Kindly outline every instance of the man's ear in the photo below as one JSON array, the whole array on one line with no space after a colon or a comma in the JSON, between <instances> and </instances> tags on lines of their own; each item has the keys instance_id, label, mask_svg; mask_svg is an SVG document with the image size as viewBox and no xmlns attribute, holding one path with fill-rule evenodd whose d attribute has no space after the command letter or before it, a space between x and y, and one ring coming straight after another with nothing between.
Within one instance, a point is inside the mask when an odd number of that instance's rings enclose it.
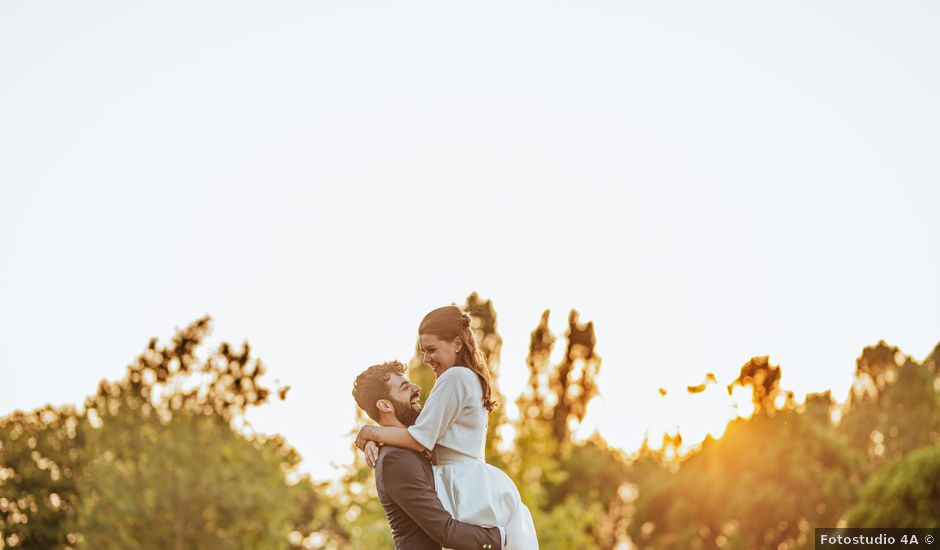
<instances>
[{"instance_id":1,"label":"man's ear","mask_svg":"<svg viewBox=\"0 0 940 550\"><path fill-rule=\"evenodd\" d=\"M391 402L387 399L381 399L376 402L377 409L381 412L389 413L393 413L394 409Z\"/></svg>"}]
</instances>

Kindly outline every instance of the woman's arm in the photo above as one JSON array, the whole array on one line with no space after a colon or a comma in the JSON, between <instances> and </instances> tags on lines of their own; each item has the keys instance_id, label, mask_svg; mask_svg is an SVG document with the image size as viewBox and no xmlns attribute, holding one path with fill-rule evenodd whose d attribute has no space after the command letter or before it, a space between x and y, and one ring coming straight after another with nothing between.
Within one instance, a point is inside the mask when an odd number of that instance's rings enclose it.
<instances>
[{"instance_id":1,"label":"woman's arm","mask_svg":"<svg viewBox=\"0 0 940 550\"><path fill-rule=\"evenodd\" d=\"M415 440L406 428L395 427L375 426L363 426L359 432L356 439L356 446L361 450L363 450L367 441L374 441L377 443L391 445L396 447L409 449L421 452L426 451L425 447Z\"/></svg>"}]
</instances>

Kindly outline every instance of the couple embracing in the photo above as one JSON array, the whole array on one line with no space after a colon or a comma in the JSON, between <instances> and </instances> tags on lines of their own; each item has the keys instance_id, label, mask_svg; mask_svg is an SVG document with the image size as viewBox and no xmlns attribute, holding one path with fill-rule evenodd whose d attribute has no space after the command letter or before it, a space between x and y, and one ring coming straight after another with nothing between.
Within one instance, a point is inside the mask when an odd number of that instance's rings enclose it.
<instances>
[{"instance_id":1,"label":"couple embracing","mask_svg":"<svg viewBox=\"0 0 940 550\"><path fill-rule=\"evenodd\" d=\"M437 381L423 408L418 403L420 388L406 378L404 365L397 361L372 366L359 375L354 384L353 395L357 403L380 426L364 426L359 433L355 443L365 454L367 463L374 468L377 491L391 527L396 549L417 550L448 548L456 550L538 550L538 544L532 518L514 483L503 471L484 462L484 453L488 414L496 405L488 368L471 326L471 316L454 305L432 310L422 321L418 330L424 362L433 368Z\"/></svg>"}]
</instances>

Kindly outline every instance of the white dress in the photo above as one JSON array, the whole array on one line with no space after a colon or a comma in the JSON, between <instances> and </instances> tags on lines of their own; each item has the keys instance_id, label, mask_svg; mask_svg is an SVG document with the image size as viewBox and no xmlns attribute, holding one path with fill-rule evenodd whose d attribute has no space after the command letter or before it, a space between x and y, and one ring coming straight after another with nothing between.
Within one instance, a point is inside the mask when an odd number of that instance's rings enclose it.
<instances>
[{"instance_id":1,"label":"white dress","mask_svg":"<svg viewBox=\"0 0 940 550\"><path fill-rule=\"evenodd\" d=\"M484 407L481 383L476 374L466 367L453 366L440 375L415 424L408 428L413 438L436 455L437 463L433 468L437 493L445 509L460 521L486 527L501 527L507 535L507 550L538 550L538 542L531 514L521 499L519 492L512 480L502 470L485 463L485 441L487 429L487 412Z\"/></svg>"}]
</instances>

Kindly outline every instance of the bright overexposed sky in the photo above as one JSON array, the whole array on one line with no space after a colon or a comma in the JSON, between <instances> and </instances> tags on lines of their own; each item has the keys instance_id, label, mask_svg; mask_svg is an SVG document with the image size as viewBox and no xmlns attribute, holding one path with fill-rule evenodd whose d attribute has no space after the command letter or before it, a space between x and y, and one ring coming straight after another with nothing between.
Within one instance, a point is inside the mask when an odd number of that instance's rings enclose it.
<instances>
[{"instance_id":1,"label":"bright overexposed sky","mask_svg":"<svg viewBox=\"0 0 940 550\"><path fill-rule=\"evenodd\" d=\"M512 400L524 386L528 336L547 307L559 334L572 307L596 324L602 395L592 404L586 426L630 451L649 433L680 429L698 439L728 418L731 405L717 385L698 396L681 395L712 371L724 387L751 355L767 355L783 368L783 386L798 393L830 389L843 400L861 347L885 339L920 360L940 341L940 32L940 6L927 2L702 3L698 2L12 2L0 8L0 415L49 403L79 403L104 378L118 378L152 335L163 338L207 312L215 318L213 341L250 342L273 378L292 386L290 396L251 415L258 431L283 433L305 456L305 467L321 480L352 459L347 434L355 419L350 385L358 372L379 360L411 358L419 320L430 308L464 300L472 290L494 301L504 342L499 387Z\"/></svg>"}]
</instances>

